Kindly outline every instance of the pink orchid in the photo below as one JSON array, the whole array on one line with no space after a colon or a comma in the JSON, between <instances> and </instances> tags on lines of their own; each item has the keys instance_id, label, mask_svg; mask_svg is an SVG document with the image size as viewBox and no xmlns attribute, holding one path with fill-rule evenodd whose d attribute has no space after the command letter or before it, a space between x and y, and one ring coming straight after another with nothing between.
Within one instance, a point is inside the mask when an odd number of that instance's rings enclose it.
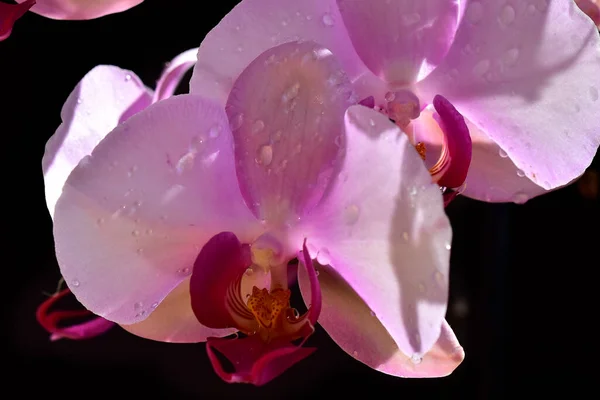
<instances>
[{"instance_id":1,"label":"pink orchid","mask_svg":"<svg viewBox=\"0 0 600 400\"><path fill-rule=\"evenodd\" d=\"M340 61L360 99L373 98L372 104L384 111L396 109L402 112L396 120L410 136L414 144L424 143L428 167L437 162L444 137L433 117L432 102L435 95L440 94L450 101L464 117L469 128L473 145L472 157L465 185L459 190L466 196L485 201L522 203L538 195L570 183L582 174L593 158L600 143L600 121L597 116L600 81L600 42L596 28L571 0L518 0L507 2L492 0L427 0L419 1L373 0L243 0L207 36L200 48L190 91L214 99L224 106L234 82L248 63L268 48L292 40L312 40L328 48ZM413 104L420 104L421 112L413 113Z\"/></svg>"},{"instance_id":2,"label":"pink orchid","mask_svg":"<svg viewBox=\"0 0 600 400\"><path fill-rule=\"evenodd\" d=\"M292 42L268 50L247 66L233 87L227 108L198 95L183 95L165 99L145 108L151 96L133 74L110 67L97 67L82 80L63 108L63 123L47 145L44 163L47 205L53 215L56 250L61 271L72 292L86 308L140 336L170 342L207 342L208 352L218 374L227 381L264 384L313 351L302 346L318 319L335 341L354 358L390 375L419 377L448 375L465 356L445 318L451 233L440 192L405 134L383 114L355 104L352 87L330 51L312 42ZM299 282L309 310L300 316L289 302L287 264L299 256ZM464 122L441 96L437 101L440 120L450 131L465 132ZM229 371L220 364L217 352L232 361L236 371ZM220 339L238 330L249 336L241 339ZM321 264L318 281L313 266L314 257ZM170 96L159 89L153 97L158 100ZM333 86L326 79L332 75L337 77Z\"/></svg>"},{"instance_id":3,"label":"pink orchid","mask_svg":"<svg viewBox=\"0 0 600 400\"><path fill-rule=\"evenodd\" d=\"M37 4L30 11L48 18L60 20L88 20L98 18L106 15L123 12L143 2L143 0L37 0ZM27 2L30 0L15 0L19 3Z\"/></svg>"},{"instance_id":4,"label":"pink orchid","mask_svg":"<svg viewBox=\"0 0 600 400\"><path fill-rule=\"evenodd\" d=\"M21 4L7 4L0 1L0 42L8 38L12 32L13 27L14 23L26 13L30 8L36 4L36 0L28 0L21 2Z\"/></svg>"},{"instance_id":5,"label":"pink orchid","mask_svg":"<svg viewBox=\"0 0 600 400\"><path fill-rule=\"evenodd\" d=\"M596 26L600 28L600 0L575 0L576 3L582 11L588 15L596 25Z\"/></svg>"}]
</instances>

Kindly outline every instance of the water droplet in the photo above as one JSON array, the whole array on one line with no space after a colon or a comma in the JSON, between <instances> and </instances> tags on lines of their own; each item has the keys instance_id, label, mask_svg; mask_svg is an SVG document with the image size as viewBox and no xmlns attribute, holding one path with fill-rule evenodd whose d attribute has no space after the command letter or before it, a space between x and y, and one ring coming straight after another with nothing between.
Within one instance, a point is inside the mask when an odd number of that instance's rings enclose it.
<instances>
[{"instance_id":1,"label":"water droplet","mask_svg":"<svg viewBox=\"0 0 600 400\"><path fill-rule=\"evenodd\" d=\"M500 148L499 151L499 156L502 158L507 158L508 156L508 154L504 150Z\"/></svg>"},{"instance_id":2,"label":"water droplet","mask_svg":"<svg viewBox=\"0 0 600 400\"><path fill-rule=\"evenodd\" d=\"M140 231L138 230L133 230L131 233L132 236L136 237L140 235Z\"/></svg>"},{"instance_id":3,"label":"water droplet","mask_svg":"<svg viewBox=\"0 0 600 400\"><path fill-rule=\"evenodd\" d=\"M358 356L358 353L355 349L353 352L353 356L356 357Z\"/></svg>"},{"instance_id":4,"label":"water droplet","mask_svg":"<svg viewBox=\"0 0 600 400\"><path fill-rule=\"evenodd\" d=\"M590 97L593 102L597 101L599 97L599 93L597 88L593 86L589 88L589 93Z\"/></svg>"},{"instance_id":5,"label":"water droplet","mask_svg":"<svg viewBox=\"0 0 600 400\"><path fill-rule=\"evenodd\" d=\"M134 310L139 310L143 307L143 303L141 302L137 302L135 303L134 304Z\"/></svg>"},{"instance_id":6,"label":"water droplet","mask_svg":"<svg viewBox=\"0 0 600 400\"><path fill-rule=\"evenodd\" d=\"M74 279L71 281L71 285L74 287L78 287L80 286L80 282L76 279Z\"/></svg>"},{"instance_id":7,"label":"water droplet","mask_svg":"<svg viewBox=\"0 0 600 400\"><path fill-rule=\"evenodd\" d=\"M318 251L316 259L322 265L330 265L331 261L331 257L329 252L327 248L323 248Z\"/></svg>"},{"instance_id":8,"label":"water droplet","mask_svg":"<svg viewBox=\"0 0 600 400\"><path fill-rule=\"evenodd\" d=\"M190 273L190 269L189 267L185 267L177 270L177 273L181 275L188 275Z\"/></svg>"},{"instance_id":9,"label":"water droplet","mask_svg":"<svg viewBox=\"0 0 600 400\"><path fill-rule=\"evenodd\" d=\"M514 8L510 5L505 5L500 14L499 19L500 23L507 26L510 25L514 21L515 17L515 12Z\"/></svg>"},{"instance_id":10,"label":"water droplet","mask_svg":"<svg viewBox=\"0 0 600 400\"><path fill-rule=\"evenodd\" d=\"M181 174L186 171L192 169L192 168L194 164L194 160L196 155L196 151L190 151L181 157L178 161L176 167L178 175L179 174Z\"/></svg>"},{"instance_id":11,"label":"water droplet","mask_svg":"<svg viewBox=\"0 0 600 400\"><path fill-rule=\"evenodd\" d=\"M219 125L214 125L216 126L212 126L209 130L209 137L215 139L213 138L217 138L220 134L222 130L222 127Z\"/></svg>"},{"instance_id":12,"label":"water droplet","mask_svg":"<svg viewBox=\"0 0 600 400\"><path fill-rule=\"evenodd\" d=\"M246 269L245 273L248 277L249 276L253 275L254 271L251 267L250 267Z\"/></svg>"},{"instance_id":13,"label":"water droplet","mask_svg":"<svg viewBox=\"0 0 600 400\"><path fill-rule=\"evenodd\" d=\"M416 365L420 364L421 363L423 359L420 355L416 354L413 354L411 358L411 362Z\"/></svg>"},{"instance_id":14,"label":"water droplet","mask_svg":"<svg viewBox=\"0 0 600 400\"><path fill-rule=\"evenodd\" d=\"M296 81L296 83L292 85L283 93L282 97L282 101L283 103L287 103L296 98L298 95L300 87L300 83Z\"/></svg>"},{"instance_id":15,"label":"water droplet","mask_svg":"<svg viewBox=\"0 0 600 400\"><path fill-rule=\"evenodd\" d=\"M522 204L526 203L529 199L528 195L523 192L519 192L515 194L513 198L514 203L518 204Z\"/></svg>"},{"instance_id":16,"label":"water droplet","mask_svg":"<svg viewBox=\"0 0 600 400\"><path fill-rule=\"evenodd\" d=\"M138 255L142 255L144 250L142 249L144 248L138 248L136 251L136 252Z\"/></svg>"},{"instance_id":17,"label":"water droplet","mask_svg":"<svg viewBox=\"0 0 600 400\"><path fill-rule=\"evenodd\" d=\"M346 206L344 211L344 215L343 217L346 224L351 225L355 224L358 220L360 212L360 210L358 206L353 204L352 205Z\"/></svg>"},{"instance_id":18,"label":"water droplet","mask_svg":"<svg viewBox=\"0 0 600 400\"><path fill-rule=\"evenodd\" d=\"M451 246L452 247L450 242L447 242L445 245L446 250L451 250Z\"/></svg>"},{"instance_id":19,"label":"water droplet","mask_svg":"<svg viewBox=\"0 0 600 400\"><path fill-rule=\"evenodd\" d=\"M370 314L372 317L376 317L376 313L372 310L371 309Z\"/></svg>"},{"instance_id":20,"label":"water droplet","mask_svg":"<svg viewBox=\"0 0 600 400\"><path fill-rule=\"evenodd\" d=\"M271 141L274 143L276 143L280 141L282 137L283 132L282 130L278 130L274 132L271 137Z\"/></svg>"},{"instance_id":21,"label":"water droplet","mask_svg":"<svg viewBox=\"0 0 600 400\"><path fill-rule=\"evenodd\" d=\"M232 131L234 131L238 129L243 125L244 119L244 115L241 113L234 115L230 120L230 127Z\"/></svg>"},{"instance_id":22,"label":"water droplet","mask_svg":"<svg viewBox=\"0 0 600 400\"><path fill-rule=\"evenodd\" d=\"M334 21L332 17L329 13L325 13L322 17L322 22L324 26L331 27L334 25Z\"/></svg>"},{"instance_id":23,"label":"water droplet","mask_svg":"<svg viewBox=\"0 0 600 400\"><path fill-rule=\"evenodd\" d=\"M259 119L254 122L251 129L251 133L254 134L260 133L263 129L264 129L265 125L263 121Z\"/></svg>"},{"instance_id":24,"label":"water droplet","mask_svg":"<svg viewBox=\"0 0 600 400\"><path fill-rule=\"evenodd\" d=\"M401 18L403 25L408 26L418 23L421 19L421 16L417 13L409 13L411 14L406 14L401 17Z\"/></svg>"},{"instance_id":25,"label":"water droplet","mask_svg":"<svg viewBox=\"0 0 600 400\"><path fill-rule=\"evenodd\" d=\"M257 164L264 165L262 166L267 166L271 164L273 157L273 150L272 146L268 145L263 145L265 146L261 146L258 152L258 155L256 159Z\"/></svg>"},{"instance_id":26,"label":"water droplet","mask_svg":"<svg viewBox=\"0 0 600 400\"><path fill-rule=\"evenodd\" d=\"M474 67L472 71L475 76L480 77L484 75L489 69L491 64L489 60L485 59L480 61L474 66Z\"/></svg>"},{"instance_id":27,"label":"water droplet","mask_svg":"<svg viewBox=\"0 0 600 400\"><path fill-rule=\"evenodd\" d=\"M396 96L397 95L393 92L387 92L385 95L385 100L388 102L393 102L395 100Z\"/></svg>"},{"instance_id":28,"label":"water droplet","mask_svg":"<svg viewBox=\"0 0 600 400\"><path fill-rule=\"evenodd\" d=\"M515 65L516 61L518 60L519 54L519 50L516 48L512 48L505 52L503 58L504 64L509 67Z\"/></svg>"},{"instance_id":29,"label":"water droplet","mask_svg":"<svg viewBox=\"0 0 600 400\"><path fill-rule=\"evenodd\" d=\"M155 309L157 308L159 304L158 302L154 302L154 304L153 302L151 306L154 310Z\"/></svg>"},{"instance_id":30,"label":"water droplet","mask_svg":"<svg viewBox=\"0 0 600 400\"><path fill-rule=\"evenodd\" d=\"M484 9L481 3L475 1L470 4L468 9L467 10L467 19L470 23L475 24L479 22L482 18L483 17Z\"/></svg>"},{"instance_id":31,"label":"water droplet","mask_svg":"<svg viewBox=\"0 0 600 400\"><path fill-rule=\"evenodd\" d=\"M372 119L369 120L369 125L372 127L374 127L376 124L374 120Z\"/></svg>"},{"instance_id":32,"label":"water droplet","mask_svg":"<svg viewBox=\"0 0 600 400\"><path fill-rule=\"evenodd\" d=\"M402 237L403 235L403 238L407 243L409 239L409 235L408 232L403 232Z\"/></svg>"},{"instance_id":33,"label":"water droplet","mask_svg":"<svg viewBox=\"0 0 600 400\"><path fill-rule=\"evenodd\" d=\"M96 220L98 226L99 226L103 225L105 221L104 218L98 218L97 221Z\"/></svg>"},{"instance_id":34,"label":"water droplet","mask_svg":"<svg viewBox=\"0 0 600 400\"><path fill-rule=\"evenodd\" d=\"M146 313L146 311L145 310L141 310L140 312L135 315L135 318L139 318L144 316Z\"/></svg>"},{"instance_id":35,"label":"water droplet","mask_svg":"<svg viewBox=\"0 0 600 400\"><path fill-rule=\"evenodd\" d=\"M238 46L236 50L237 50L237 52L241 53L243 51L243 47L242 46Z\"/></svg>"},{"instance_id":36,"label":"water droplet","mask_svg":"<svg viewBox=\"0 0 600 400\"><path fill-rule=\"evenodd\" d=\"M146 234L148 235L152 235L153 234L153 230L149 228L149 229L146 230Z\"/></svg>"},{"instance_id":37,"label":"water droplet","mask_svg":"<svg viewBox=\"0 0 600 400\"><path fill-rule=\"evenodd\" d=\"M518 168L516 173L518 177L524 177L525 175L524 171L523 171L519 169Z\"/></svg>"},{"instance_id":38,"label":"water droplet","mask_svg":"<svg viewBox=\"0 0 600 400\"><path fill-rule=\"evenodd\" d=\"M125 81L127 82L131 80L132 78L133 77L129 74L126 74L125 77Z\"/></svg>"},{"instance_id":39,"label":"water droplet","mask_svg":"<svg viewBox=\"0 0 600 400\"><path fill-rule=\"evenodd\" d=\"M340 134L339 136L336 136L334 140L334 144L338 147L342 147L343 143L343 138Z\"/></svg>"}]
</instances>

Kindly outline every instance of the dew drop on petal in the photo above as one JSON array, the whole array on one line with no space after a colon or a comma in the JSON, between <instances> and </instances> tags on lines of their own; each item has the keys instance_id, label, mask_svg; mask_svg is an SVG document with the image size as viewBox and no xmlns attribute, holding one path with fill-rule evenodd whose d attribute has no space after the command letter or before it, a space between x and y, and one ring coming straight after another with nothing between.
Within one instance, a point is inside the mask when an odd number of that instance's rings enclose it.
<instances>
[{"instance_id":1,"label":"dew drop on petal","mask_svg":"<svg viewBox=\"0 0 600 400\"><path fill-rule=\"evenodd\" d=\"M138 230L133 230L131 233L132 236L136 237L140 235L140 231Z\"/></svg>"},{"instance_id":2,"label":"dew drop on petal","mask_svg":"<svg viewBox=\"0 0 600 400\"><path fill-rule=\"evenodd\" d=\"M518 204L522 204L526 203L529 199L528 195L522 192L519 192L515 194L513 198L514 203Z\"/></svg>"},{"instance_id":3,"label":"dew drop on petal","mask_svg":"<svg viewBox=\"0 0 600 400\"><path fill-rule=\"evenodd\" d=\"M524 171L523 171L519 169L517 169L517 173L516 171L518 177L524 177L525 175Z\"/></svg>"},{"instance_id":4,"label":"dew drop on petal","mask_svg":"<svg viewBox=\"0 0 600 400\"><path fill-rule=\"evenodd\" d=\"M331 257L329 252L327 248L323 248L318 251L316 259L321 265L329 265L331 262Z\"/></svg>"},{"instance_id":5,"label":"dew drop on petal","mask_svg":"<svg viewBox=\"0 0 600 400\"><path fill-rule=\"evenodd\" d=\"M244 115L241 113L239 113L232 117L230 121L230 127L232 131L234 131L238 129L243 125L244 119Z\"/></svg>"},{"instance_id":6,"label":"dew drop on petal","mask_svg":"<svg viewBox=\"0 0 600 400\"><path fill-rule=\"evenodd\" d=\"M126 82L130 81L132 77L131 76L130 74L126 74L125 76L125 80Z\"/></svg>"},{"instance_id":7,"label":"dew drop on petal","mask_svg":"<svg viewBox=\"0 0 600 400\"><path fill-rule=\"evenodd\" d=\"M331 27L334 25L334 21L332 17L329 13L325 13L322 17L322 21L323 25L327 27Z\"/></svg>"},{"instance_id":8,"label":"dew drop on petal","mask_svg":"<svg viewBox=\"0 0 600 400\"><path fill-rule=\"evenodd\" d=\"M273 150L272 146L268 145L263 145L265 146L261 146L258 152L258 155L256 160L258 164L265 166L267 166L271 164L273 157Z\"/></svg>"},{"instance_id":9,"label":"dew drop on petal","mask_svg":"<svg viewBox=\"0 0 600 400\"><path fill-rule=\"evenodd\" d=\"M159 304L158 302L154 302L151 306L154 310L155 309L157 308Z\"/></svg>"},{"instance_id":10,"label":"dew drop on petal","mask_svg":"<svg viewBox=\"0 0 600 400\"><path fill-rule=\"evenodd\" d=\"M421 363L423 359L422 358L421 356L417 354L413 354L411 358L411 361L412 363L417 365Z\"/></svg>"},{"instance_id":11,"label":"dew drop on petal","mask_svg":"<svg viewBox=\"0 0 600 400\"><path fill-rule=\"evenodd\" d=\"M445 249L447 250L451 250L451 246L452 247L450 242L447 242L445 245Z\"/></svg>"},{"instance_id":12,"label":"dew drop on petal","mask_svg":"<svg viewBox=\"0 0 600 400\"><path fill-rule=\"evenodd\" d=\"M489 60L485 59L480 61L474 66L472 71L475 76L480 77L484 75L489 69L491 64Z\"/></svg>"},{"instance_id":13,"label":"dew drop on petal","mask_svg":"<svg viewBox=\"0 0 600 400\"><path fill-rule=\"evenodd\" d=\"M80 282L76 279L74 279L71 281L71 285L74 287L78 287L80 286Z\"/></svg>"},{"instance_id":14,"label":"dew drop on petal","mask_svg":"<svg viewBox=\"0 0 600 400\"><path fill-rule=\"evenodd\" d=\"M508 156L507 152L500 148L499 151L499 156L502 158L507 158Z\"/></svg>"},{"instance_id":15,"label":"dew drop on petal","mask_svg":"<svg viewBox=\"0 0 600 400\"><path fill-rule=\"evenodd\" d=\"M512 24L515 18L515 12L514 8L510 5L505 5L501 12L499 17L499 21L504 25L508 26L508 25Z\"/></svg>"},{"instance_id":16,"label":"dew drop on petal","mask_svg":"<svg viewBox=\"0 0 600 400\"><path fill-rule=\"evenodd\" d=\"M261 133L260 132L264 129L265 125L263 121L259 119L260 120L256 120L252 125L251 132L253 134Z\"/></svg>"},{"instance_id":17,"label":"dew drop on petal","mask_svg":"<svg viewBox=\"0 0 600 400\"><path fill-rule=\"evenodd\" d=\"M209 129L209 137L212 138L217 138L220 134L222 130L222 127L219 125L215 125Z\"/></svg>"},{"instance_id":18,"label":"dew drop on petal","mask_svg":"<svg viewBox=\"0 0 600 400\"><path fill-rule=\"evenodd\" d=\"M143 303L139 302L135 302L137 303L134 303L134 310L139 310L143 307Z\"/></svg>"},{"instance_id":19,"label":"dew drop on petal","mask_svg":"<svg viewBox=\"0 0 600 400\"><path fill-rule=\"evenodd\" d=\"M103 225L105 221L104 218L98 218L97 221L96 220L98 226L102 226Z\"/></svg>"},{"instance_id":20,"label":"dew drop on petal","mask_svg":"<svg viewBox=\"0 0 600 400\"><path fill-rule=\"evenodd\" d=\"M344 214L343 217L346 224L351 225L355 224L358 220L360 212L360 210L358 206L353 204L352 205L346 206L344 210Z\"/></svg>"}]
</instances>

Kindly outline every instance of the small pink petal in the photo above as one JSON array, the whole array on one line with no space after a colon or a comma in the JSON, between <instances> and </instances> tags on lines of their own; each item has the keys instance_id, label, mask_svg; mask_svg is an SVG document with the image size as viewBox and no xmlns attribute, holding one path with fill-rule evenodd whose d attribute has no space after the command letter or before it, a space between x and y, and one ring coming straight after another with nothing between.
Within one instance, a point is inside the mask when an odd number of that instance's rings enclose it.
<instances>
[{"instance_id":1,"label":"small pink petal","mask_svg":"<svg viewBox=\"0 0 600 400\"><path fill-rule=\"evenodd\" d=\"M227 102L227 112L234 137L238 179L246 202L257 217L275 225L294 222L318 203L324 192L345 146L343 131L343 114L348 106L358 101L345 74L330 51L311 42L291 42L271 49L260 55L244 70L236 81Z\"/></svg>"},{"instance_id":2,"label":"small pink petal","mask_svg":"<svg viewBox=\"0 0 600 400\"><path fill-rule=\"evenodd\" d=\"M228 293L245 272L252 264L249 244L241 244L236 235L230 232L221 232L212 237L203 247L195 260L189 288L192 309L198 321L204 325L217 329L236 327L243 329L232 314L232 306L235 313L247 316L250 321L254 323L254 317L247 309L240 291L232 295Z\"/></svg>"},{"instance_id":3,"label":"small pink petal","mask_svg":"<svg viewBox=\"0 0 600 400\"><path fill-rule=\"evenodd\" d=\"M337 4L356 50L364 62L374 73L387 82L398 84L411 84L423 78L440 63L450 47L457 27L458 7L457 2L442 0L399 1L379 0L360 1L352 0L337 0Z\"/></svg>"},{"instance_id":4,"label":"small pink petal","mask_svg":"<svg viewBox=\"0 0 600 400\"><path fill-rule=\"evenodd\" d=\"M61 194L65 182L72 171L83 158L90 155L95 147L108 133L129 116L141 110L151 104L152 93L134 73L117 67L101 65L96 67L86 74L71 93L63 106L61 113L62 123L47 143L42 161L45 188L46 202L51 215L53 218L55 204Z\"/></svg>"},{"instance_id":5,"label":"small pink petal","mask_svg":"<svg viewBox=\"0 0 600 400\"><path fill-rule=\"evenodd\" d=\"M223 380L229 383L249 383L259 386L264 385L284 372L298 362L312 354L316 349L297 346L287 342L276 341L266 344L256 335L240 339L229 339L209 338L207 344L207 353L215 371ZM219 352L234 365L236 371L230 372L226 371L216 354L215 350Z\"/></svg>"},{"instance_id":6,"label":"small pink petal","mask_svg":"<svg viewBox=\"0 0 600 400\"><path fill-rule=\"evenodd\" d=\"M575 0L576 3L581 10L592 19L593 22L600 28L600 2L597 0Z\"/></svg>"},{"instance_id":7,"label":"small pink petal","mask_svg":"<svg viewBox=\"0 0 600 400\"><path fill-rule=\"evenodd\" d=\"M97 317L85 322L63 327L59 327L59 323L64 323L65 320L93 315L89 310L67 311L50 311L50 308L54 306L57 301L71 293L68 288L50 297L39 306L36 312L36 318L39 324L47 331L51 334L50 339L52 341L58 340L64 338L75 340L88 339L100 335L104 333L116 324L101 317Z\"/></svg>"},{"instance_id":8,"label":"small pink petal","mask_svg":"<svg viewBox=\"0 0 600 400\"><path fill-rule=\"evenodd\" d=\"M440 93L450 100L463 114L503 149L522 173L542 188L551 189L567 184L582 174L593 158L600 144L600 120L597 114L600 98L600 37L597 29L572 1L506 2L487 2L469 1L451 49L441 65L419 85L418 90L425 102Z\"/></svg>"},{"instance_id":9,"label":"small pink petal","mask_svg":"<svg viewBox=\"0 0 600 400\"><path fill-rule=\"evenodd\" d=\"M322 298L320 285L313 262L306 245L306 240L304 240L302 251L301 251L298 256L299 263L303 265L304 268L299 268L298 271L303 271L303 276L306 278L307 284L306 284L310 291L310 295L306 297L311 301L307 303L308 309L308 318L312 326L316 324L322 309Z\"/></svg>"},{"instance_id":10,"label":"small pink petal","mask_svg":"<svg viewBox=\"0 0 600 400\"><path fill-rule=\"evenodd\" d=\"M460 189L460 194L478 200L490 202L514 202L521 203L547 191L530 180L516 167L509 155L469 120L465 118L472 140L472 155L471 162L464 185ZM413 122L414 134L414 140L425 144L427 151L426 162L429 166L438 158L443 141L443 133L439 125L433 118L433 111L429 108L422 112L419 118Z\"/></svg>"},{"instance_id":11,"label":"small pink petal","mask_svg":"<svg viewBox=\"0 0 600 400\"><path fill-rule=\"evenodd\" d=\"M163 72L157 84L153 99L154 102L168 98L172 96L184 75L193 67L197 60L196 55L198 51L198 48L193 48L182 53L175 57L167 66Z\"/></svg>"},{"instance_id":12,"label":"small pink petal","mask_svg":"<svg viewBox=\"0 0 600 400\"><path fill-rule=\"evenodd\" d=\"M308 248L321 264L330 264L378 316L384 327L388 330L400 349L406 354L424 354L433 346L439 336L446 309L448 292L449 253L451 239L451 229L443 207L442 196L437 185L432 184L430 175L407 136L384 116L377 112L361 106L352 106L346 113L345 121L348 144L344 164L336 180L319 206L302 221L298 229L308 240Z\"/></svg>"},{"instance_id":13,"label":"small pink petal","mask_svg":"<svg viewBox=\"0 0 600 400\"><path fill-rule=\"evenodd\" d=\"M225 114L221 107L198 96L180 95L154 104L118 126L96 146L90 157L84 158L69 176L55 210L54 233L58 262L66 282L83 305L97 314L121 324L132 324L143 320L154 311L152 305L163 300L165 296L191 273L194 261L200 249L214 233L229 229L235 230L244 241L257 237L262 228L246 207L239 191L233 163L232 142Z\"/></svg>"},{"instance_id":14,"label":"small pink petal","mask_svg":"<svg viewBox=\"0 0 600 400\"><path fill-rule=\"evenodd\" d=\"M37 4L33 7L31 11L48 18L62 20L86 20L98 18L107 15L125 11L141 3L144 0L50 0L37 0ZM27 0L15 0L20 4Z\"/></svg>"},{"instance_id":15,"label":"small pink petal","mask_svg":"<svg viewBox=\"0 0 600 400\"><path fill-rule=\"evenodd\" d=\"M447 168L443 167L439 174L439 178L436 180L436 174L432 173L434 178L441 187L456 188L463 184L467 175L471 161L472 153L472 144L469 130L462 115L458 112L450 102L441 95L436 95L433 100L433 105L437 113L434 117L438 123L443 133L444 141L444 147L442 153L446 160Z\"/></svg>"},{"instance_id":16,"label":"small pink petal","mask_svg":"<svg viewBox=\"0 0 600 400\"><path fill-rule=\"evenodd\" d=\"M14 23L26 13L36 2L36 0L22 0L21 3L23 4L7 4L0 1L0 41L7 39L10 35L12 31Z\"/></svg>"},{"instance_id":17,"label":"small pink petal","mask_svg":"<svg viewBox=\"0 0 600 400\"><path fill-rule=\"evenodd\" d=\"M403 353L375 314L350 286L330 267L322 266L319 270L319 281L323 296L323 309L319 320L320 324L340 347L350 355L372 368L391 375L405 377L439 377L448 375L464 360L464 352L447 322L443 321L440 337L431 349L421 357L412 357ZM299 270L299 282L303 297L312 295L305 271Z\"/></svg>"},{"instance_id":18,"label":"small pink petal","mask_svg":"<svg viewBox=\"0 0 600 400\"><path fill-rule=\"evenodd\" d=\"M252 61L266 50L284 43L299 40L314 41L331 50L340 61L343 68L352 80L368 75L375 78L356 54L334 0L243 0L206 36L200 47L198 58L190 84L190 93L195 93L216 99L224 105L235 81L242 72Z\"/></svg>"}]
</instances>

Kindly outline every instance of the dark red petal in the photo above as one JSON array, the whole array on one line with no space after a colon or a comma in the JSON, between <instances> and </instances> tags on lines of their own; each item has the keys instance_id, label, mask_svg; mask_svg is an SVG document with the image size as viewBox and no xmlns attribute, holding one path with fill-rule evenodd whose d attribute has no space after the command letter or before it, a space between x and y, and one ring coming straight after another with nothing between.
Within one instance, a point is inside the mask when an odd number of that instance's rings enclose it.
<instances>
[{"instance_id":1,"label":"dark red petal","mask_svg":"<svg viewBox=\"0 0 600 400\"><path fill-rule=\"evenodd\" d=\"M234 327L238 325L231 315L231 310L227 307L228 292L236 283L251 264L250 247L246 244L241 244L235 235L230 232L222 232L212 237L201 250L195 262L190 282L190 290L192 310L200 323L205 326L217 329ZM238 312L244 312L243 307Z\"/></svg>"},{"instance_id":2,"label":"dark red petal","mask_svg":"<svg viewBox=\"0 0 600 400\"><path fill-rule=\"evenodd\" d=\"M267 344L261 340L259 336L255 335L240 339L209 338L207 342L207 353L215 371L223 380L229 383L249 383L259 386L267 383L281 374L296 363L313 353L317 349L297 346L287 342L275 341ZM236 371L227 372L215 353L215 349L232 363Z\"/></svg>"},{"instance_id":3,"label":"dark red petal","mask_svg":"<svg viewBox=\"0 0 600 400\"><path fill-rule=\"evenodd\" d=\"M311 294L311 304L308 304L308 319L313 326L315 325L321 312L322 302L321 290L313 263L306 246L306 239L304 240L302 252L299 255L299 261L305 268L309 279Z\"/></svg>"},{"instance_id":4,"label":"dark red petal","mask_svg":"<svg viewBox=\"0 0 600 400\"><path fill-rule=\"evenodd\" d=\"M437 117L434 115L444 135L444 148L442 152L442 156L443 160L437 161L442 165L440 171L442 175L437 182L441 187L455 188L460 187L465 181L471 161L472 149L472 144L469 131L463 117L446 98L437 94L433 100L433 104L437 113ZM435 170L437 165L432 168L432 175L436 176L433 170Z\"/></svg>"},{"instance_id":5,"label":"dark red petal","mask_svg":"<svg viewBox=\"0 0 600 400\"><path fill-rule=\"evenodd\" d=\"M64 327L59 327L59 324L69 319L94 315L90 310L57 311L49 312L50 308L60 299L71 293L68 288L50 297L39 306L36 312L36 318L39 324L47 331L51 334L50 338L52 341L64 338L76 340L92 338L101 334L113 327L116 324L101 317L97 317L88 321Z\"/></svg>"},{"instance_id":6,"label":"dark red petal","mask_svg":"<svg viewBox=\"0 0 600 400\"><path fill-rule=\"evenodd\" d=\"M14 23L26 13L32 6L36 4L36 0L28 0L24 2L19 4L8 4L0 2L0 41L7 39L10 35L12 31Z\"/></svg>"}]
</instances>

